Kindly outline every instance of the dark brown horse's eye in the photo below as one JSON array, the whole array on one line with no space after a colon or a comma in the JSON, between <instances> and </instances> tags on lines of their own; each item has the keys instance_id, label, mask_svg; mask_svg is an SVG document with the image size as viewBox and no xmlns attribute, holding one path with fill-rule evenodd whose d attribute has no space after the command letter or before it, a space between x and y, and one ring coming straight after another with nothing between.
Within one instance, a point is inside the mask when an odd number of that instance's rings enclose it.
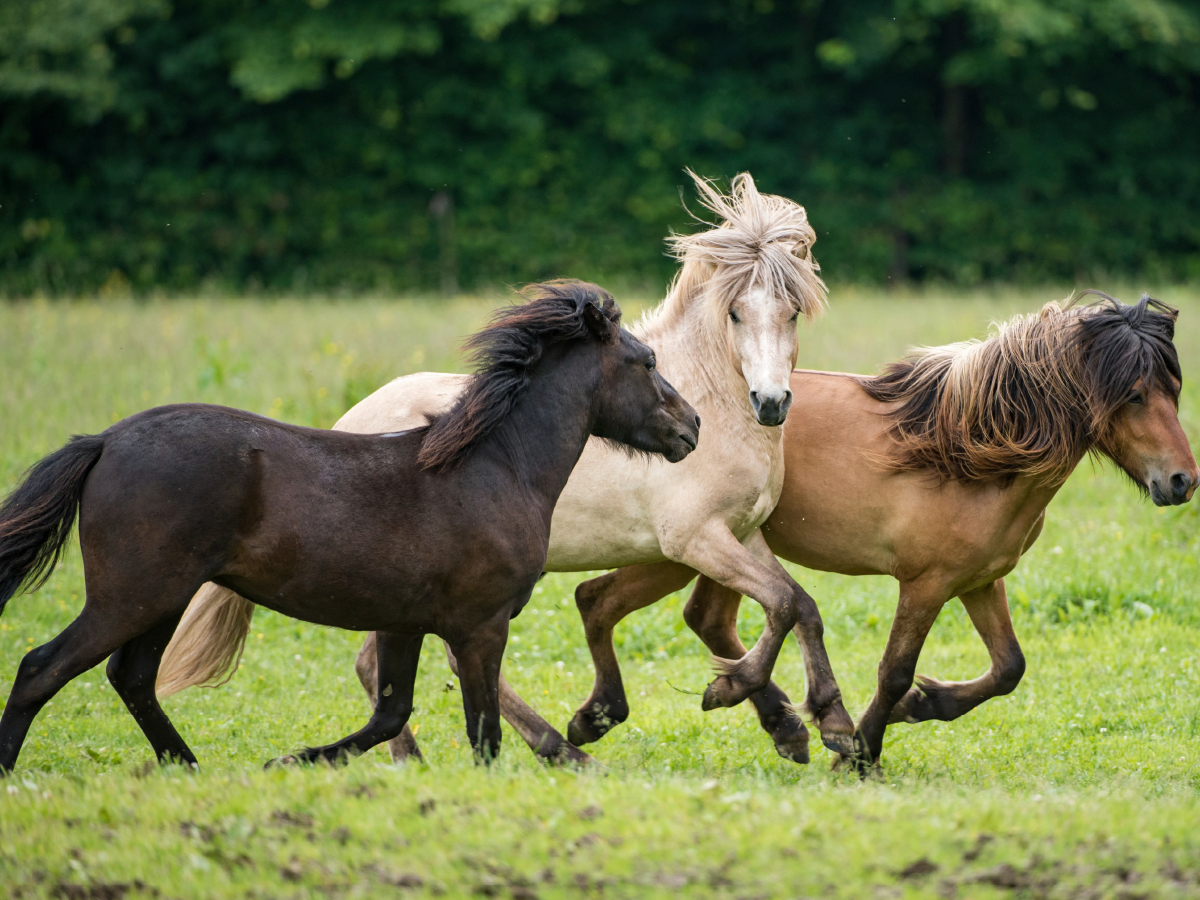
<instances>
[{"instance_id":1,"label":"dark brown horse's eye","mask_svg":"<svg viewBox=\"0 0 1200 900\"><path fill-rule=\"evenodd\" d=\"M1135 393L1130 397L1128 402L1132 404L1142 404L1144 400L1143 396L1139 393Z\"/></svg>"},{"instance_id":2,"label":"dark brown horse's eye","mask_svg":"<svg viewBox=\"0 0 1200 900\"><path fill-rule=\"evenodd\" d=\"M653 356L645 363L647 370L652 371L656 368L656 360Z\"/></svg>"}]
</instances>

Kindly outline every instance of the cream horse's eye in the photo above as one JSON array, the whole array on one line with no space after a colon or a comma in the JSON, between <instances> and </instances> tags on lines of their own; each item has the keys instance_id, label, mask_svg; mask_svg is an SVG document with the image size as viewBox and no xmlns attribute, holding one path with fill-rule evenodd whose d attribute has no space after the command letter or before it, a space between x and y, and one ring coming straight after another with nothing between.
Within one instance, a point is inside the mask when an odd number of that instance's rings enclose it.
<instances>
[{"instance_id":1,"label":"cream horse's eye","mask_svg":"<svg viewBox=\"0 0 1200 900\"><path fill-rule=\"evenodd\" d=\"M734 324L741 322L740 318L735 310L731 309L729 311L729 317Z\"/></svg>"}]
</instances>

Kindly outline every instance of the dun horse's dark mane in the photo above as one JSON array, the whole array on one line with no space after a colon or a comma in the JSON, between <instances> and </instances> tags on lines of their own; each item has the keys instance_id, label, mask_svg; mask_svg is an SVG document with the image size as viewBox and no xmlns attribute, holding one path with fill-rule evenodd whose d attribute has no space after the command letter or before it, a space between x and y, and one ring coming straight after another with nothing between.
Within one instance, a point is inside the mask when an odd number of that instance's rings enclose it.
<instances>
[{"instance_id":1,"label":"dun horse's dark mane","mask_svg":"<svg viewBox=\"0 0 1200 900\"><path fill-rule=\"evenodd\" d=\"M595 284L565 279L528 286L520 292L527 302L495 311L484 329L469 338L464 347L469 350L475 374L461 397L447 412L433 420L417 458L423 468L440 471L454 467L506 418L530 381L530 370L551 344L586 338L591 332L584 316L589 306L597 309L611 325L615 337L622 313L611 295Z\"/></svg>"},{"instance_id":2,"label":"dun horse's dark mane","mask_svg":"<svg viewBox=\"0 0 1200 900\"><path fill-rule=\"evenodd\" d=\"M1131 306L1098 291L1085 291L1079 296L1094 295L1102 299L1084 306L1048 304L1039 312L999 324L986 340L921 349L886 367L878 376L858 379L872 398L891 404L889 435L894 443L886 461L894 470L930 470L942 478L966 482L1006 481L1021 475L1041 476L1052 482L1064 479L1087 452L1112 454L1107 445L1114 417L1132 395L1135 385L1155 383L1177 401L1182 374L1173 339L1178 310L1146 295Z\"/></svg>"}]
</instances>

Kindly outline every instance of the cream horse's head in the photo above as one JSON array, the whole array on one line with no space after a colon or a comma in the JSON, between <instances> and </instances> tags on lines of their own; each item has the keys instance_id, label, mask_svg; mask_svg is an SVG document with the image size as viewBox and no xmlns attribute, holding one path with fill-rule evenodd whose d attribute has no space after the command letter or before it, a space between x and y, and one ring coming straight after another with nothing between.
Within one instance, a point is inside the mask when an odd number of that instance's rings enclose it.
<instances>
[{"instance_id":1,"label":"cream horse's head","mask_svg":"<svg viewBox=\"0 0 1200 900\"><path fill-rule=\"evenodd\" d=\"M760 194L748 172L734 177L729 195L690 171L703 205L722 219L716 227L691 235L672 235L669 241L673 253L683 264L671 294L677 303L703 303L700 325L707 338L725 346L747 387L750 405L759 424L770 426L782 425L791 404L790 376L798 354L797 322L801 316L811 321L825 306L826 290L811 250L816 238L803 207L783 197Z\"/></svg>"}]
</instances>

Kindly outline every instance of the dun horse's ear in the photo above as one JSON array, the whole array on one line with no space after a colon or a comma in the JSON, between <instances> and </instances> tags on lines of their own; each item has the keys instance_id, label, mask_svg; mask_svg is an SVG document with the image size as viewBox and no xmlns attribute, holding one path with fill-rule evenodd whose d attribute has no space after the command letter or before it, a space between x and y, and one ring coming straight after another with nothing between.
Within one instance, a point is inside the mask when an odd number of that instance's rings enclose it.
<instances>
[{"instance_id":1,"label":"dun horse's ear","mask_svg":"<svg viewBox=\"0 0 1200 900\"><path fill-rule=\"evenodd\" d=\"M593 301L589 301L584 308L583 313L584 320L590 332L598 339L603 342L608 342L614 339L620 326L610 318L606 311Z\"/></svg>"}]
</instances>

